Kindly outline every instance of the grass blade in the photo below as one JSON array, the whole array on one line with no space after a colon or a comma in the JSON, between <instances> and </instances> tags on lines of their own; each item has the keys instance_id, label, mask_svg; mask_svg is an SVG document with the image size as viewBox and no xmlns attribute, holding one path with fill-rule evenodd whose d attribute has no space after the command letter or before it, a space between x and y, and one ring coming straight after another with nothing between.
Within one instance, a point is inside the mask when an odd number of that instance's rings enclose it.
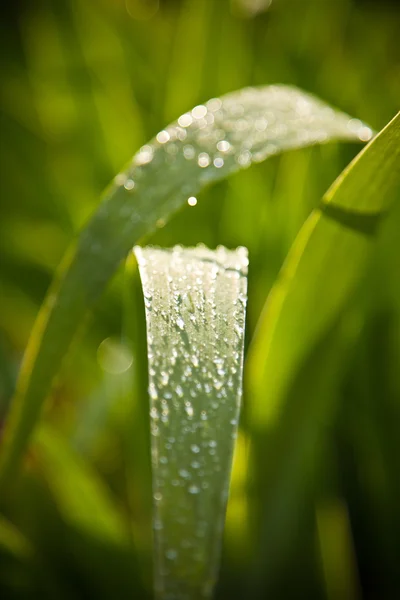
<instances>
[{"instance_id":1,"label":"grass blade","mask_svg":"<svg viewBox=\"0 0 400 600\"><path fill-rule=\"evenodd\" d=\"M7 519L4 516L0 515L0 555L3 553L11 556L21 561L32 560L34 553L34 551L30 543L18 529Z\"/></svg>"},{"instance_id":2,"label":"grass blade","mask_svg":"<svg viewBox=\"0 0 400 600\"><path fill-rule=\"evenodd\" d=\"M35 435L34 442L34 456L39 470L50 489L59 510L65 521L80 531L87 533L96 539L105 541L116 546L128 546L129 538L123 518L114 505L102 482L88 464L69 448L66 442L61 439L59 434L48 427L40 427Z\"/></svg>"},{"instance_id":3,"label":"grass blade","mask_svg":"<svg viewBox=\"0 0 400 600\"><path fill-rule=\"evenodd\" d=\"M285 538L286 546L281 555L286 551L292 535L301 495L300 487L304 488L326 423L330 422L337 396L335 387L346 364L346 355L357 334L353 322L347 323L343 311L361 279L382 217L387 213L400 188L400 113L354 160L326 194L320 207L314 211L300 232L290 252L280 276L271 292L249 350L246 375L250 424L255 441L253 450L258 462L261 504L269 509L263 514L262 539L257 568L258 572L253 579L256 587L262 579L270 584L278 556L277 547ZM287 507L282 511L283 501Z\"/></svg>"},{"instance_id":4,"label":"grass blade","mask_svg":"<svg viewBox=\"0 0 400 600\"><path fill-rule=\"evenodd\" d=\"M253 341L248 360L248 379L252 397L252 421L255 428L264 428L278 414L280 402L297 366L315 343L329 328L360 279L376 229L389 207L394 193L400 185L400 113L355 159L332 186L325 196L320 207L313 212L301 230L292 248L279 278L270 295Z\"/></svg>"},{"instance_id":5,"label":"grass blade","mask_svg":"<svg viewBox=\"0 0 400 600\"><path fill-rule=\"evenodd\" d=\"M163 223L169 216L185 204L186 200L208 184L275 153L333 139L365 140L371 136L371 130L348 116L334 111L322 102L294 88L281 86L245 89L208 102L183 115L134 156L133 162L124 173L117 176L114 183L106 192L105 199L66 257L38 318L26 352L16 393L6 428L0 466L0 490L8 488L38 417L55 375L83 316L98 297L122 260L137 241L153 230L161 219Z\"/></svg>"},{"instance_id":6,"label":"grass blade","mask_svg":"<svg viewBox=\"0 0 400 600\"><path fill-rule=\"evenodd\" d=\"M146 310L151 408L152 459L153 469L155 587L157 599L210 597L216 580L229 485L234 441L236 437L242 388L244 328L247 280L247 251L242 248L235 251L227 251L221 247L215 252L200 246L194 249L175 248L171 251L153 248L135 249L143 284Z\"/></svg>"}]
</instances>

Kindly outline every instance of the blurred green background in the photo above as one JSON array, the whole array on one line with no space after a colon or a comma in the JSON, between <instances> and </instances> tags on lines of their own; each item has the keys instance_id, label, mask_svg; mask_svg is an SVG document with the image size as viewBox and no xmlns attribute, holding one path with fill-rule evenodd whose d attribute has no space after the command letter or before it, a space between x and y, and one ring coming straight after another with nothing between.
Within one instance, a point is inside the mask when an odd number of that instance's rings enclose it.
<instances>
[{"instance_id":1,"label":"blurred green background","mask_svg":"<svg viewBox=\"0 0 400 600\"><path fill-rule=\"evenodd\" d=\"M3 421L14 389L20 361L41 302L66 248L98 204L103 189L140 146L182 113L205 100L248 85L287 83L304 89L380 130L398 110L400 98L400 6L396 0L35 0L19 0L1 7L1 48L0 345L0 417ZM329 386L330 410L310 422L319 432L304 473L292 468L287 489L291 501L264 504L247 478L250 470L262 479L262 465L248 464L249 429L246 424L246 397L229 504L218 598L260 598L393 599L400 596L400 206L399 202L390 220L383 224L369 267L342 316L352 333L333 386ZM144 319L137 276L121 268L69 356L43 417L43 427L29 452L13 505L0 520L0 598L151 598L151 535ZM247 340L251 340L261 309L298 230L333 180L360 149L356 144L330 144L277 156L203 192L196 207L186 208L148 240L159 245L247 245L250 255ZM134 374L116 374L109 353L121 351L118 342L128 328L133 331ZM299 407L307 410L307 386L313 386L313 364L299 374ZM271 456L281 448L265 445ZM265 511L272 515L262 529ZM324 360L323 347L314 367Z\"/></svg>"}]
</instances>

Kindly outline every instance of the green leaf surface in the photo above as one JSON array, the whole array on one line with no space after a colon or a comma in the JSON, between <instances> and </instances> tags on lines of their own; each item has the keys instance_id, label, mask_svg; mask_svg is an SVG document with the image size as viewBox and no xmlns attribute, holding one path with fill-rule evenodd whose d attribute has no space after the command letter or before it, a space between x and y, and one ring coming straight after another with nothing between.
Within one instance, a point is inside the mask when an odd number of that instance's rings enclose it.
<instances>
[{"instance_id":1,"label":"green leaf surface","mask_svg":"<svg viewBox=\"0 0 400 600\"><path fill-rule=\"evenodd\" d=\"M279 277L268 298L248 355L247 365L248 387L251 395L250 418L255 429L264 429L270 427L278 417L284 397L301 362L332 324L361 279L379 223L390 207L391 202L400 185L400 115L397 115L345 170L325 195L319 208L313 211L296 238Z\"/></svg>"},{"instance_id":2,"label":"green leaf surface","mask_svg":"<svg viewBox=\"0 0 400 600\"><path fill-rule=\"evenodd\" d=\"M221 246L215 251L200 245L195 248L162 249L153 247L135 249L142 281L146 312L148 351L153 487L155 594L159 599L209 597L216 581L229 486L234 444L237 434L242 391L245 311L247 300L247 249L227 250Z\"/></svg>"},{"instance_id":3,"label":"green leaf surface","mask_svg":"<svg viewBox=\"0 0 400 600\"><path fill-rule=\"evenodd\" d=\"M335 139L366 140L371 136L371 130L361 123L333 110L322 102L294 88L281 86L245 89L208 102L183 115L136 154L131 165L117 177L106 193L104 200L67 255L38 318L27 349L14 399L6 428L0 467L0 489L8 488L40 413L41 408L64 356L83 317L99 296L121 261L136 242L152 231L208 184L279 152Z\"/></svg>"}]
</instances>

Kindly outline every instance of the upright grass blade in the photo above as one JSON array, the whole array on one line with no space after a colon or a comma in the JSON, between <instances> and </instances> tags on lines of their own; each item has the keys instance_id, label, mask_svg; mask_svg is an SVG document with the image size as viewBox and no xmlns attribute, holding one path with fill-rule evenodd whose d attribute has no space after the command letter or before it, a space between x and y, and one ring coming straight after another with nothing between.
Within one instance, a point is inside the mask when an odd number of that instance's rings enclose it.
<instances>
[{"instance_id":1,"label":"upright grass blade","mask_svg":"<svg viewBox=\"0 0 400 600\"><path fill-rule=\"evenodd\" d=\"M326 423L330 421L337 398L335 387L346 362L345 356L354 341L359 324L352 319L348 324L343 312L362 277L380 221L389 211L393 199L400 195L400 117L399 113L347 168L324 197L320 207L312 213L297 237L279 277L271 292L249 350L246 375L250 426L253 434L253 461L257 456L260 505L264 508L261 531L261 538L256 571L251 579L255 589L260 587L260 581L271 584L279 557L278 544L281 557L290 543L296 520L296 512L307 477ZM282 551L283 539L286 545Z\"/></svg>"},{"instance_id":2,"label":"upright grass blade","mask_svg":"<svg viewBox=\"0 0 400 600\"><path fill-rule=\"evenodd\" d=\"M137 241L154 229L206 185L278 152L334 139L367 140L372 131L359 122L333 110L318 100L294 88L281 85L241 90L197 106L161 132L137 153L125 172L120 174L106 192L104 200L66 257L38 318L26 352L16 393L6 428L0 466L0 492L8 487L36 422L55 375L83 316L98 297L122 260Z\"/></svg>"},{"instance_id":3,"label":"upright grass blade","mask_svg":"<svg viewBox=\"0 0 400 600\"><path fill-rule=\"evenodd\" d=\"M143 285L146 311L151 408L152 460L153 469L155 588L157 597L161 599L193 600L210 596L216 579L229 484L234 441L236 437L242 387L244 329L247 281L247 252L243 247L231 252L221 247L213 252L202 246L192 249L184 249L178 246L171 250L152 248L135 248Z\"/></svg>"}]
</instances>

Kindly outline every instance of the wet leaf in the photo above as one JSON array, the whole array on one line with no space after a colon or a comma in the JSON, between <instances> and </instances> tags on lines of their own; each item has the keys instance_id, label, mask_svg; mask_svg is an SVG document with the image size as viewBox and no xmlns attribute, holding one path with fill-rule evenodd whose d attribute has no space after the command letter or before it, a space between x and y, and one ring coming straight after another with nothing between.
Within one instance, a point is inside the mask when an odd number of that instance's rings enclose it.
<instances>
[{"instance_id":1,"label":"wet leaf","mask_svg":"<svg viewBox=\"0 0 400 600\"><path fill-rule=\"evenodd\" d=\"M243 248L228 252L223 246L212 252L203 246L191 249L177 246L173 250L153 248L135 249L142 280L146 312L149 372L150 415L151 419L155 550L155 588L160 597L209 597L216 580L229 485L234 442L237 433L242 387L244 329L247 282L247 251Z\"/></svg>"}]
</instances>

